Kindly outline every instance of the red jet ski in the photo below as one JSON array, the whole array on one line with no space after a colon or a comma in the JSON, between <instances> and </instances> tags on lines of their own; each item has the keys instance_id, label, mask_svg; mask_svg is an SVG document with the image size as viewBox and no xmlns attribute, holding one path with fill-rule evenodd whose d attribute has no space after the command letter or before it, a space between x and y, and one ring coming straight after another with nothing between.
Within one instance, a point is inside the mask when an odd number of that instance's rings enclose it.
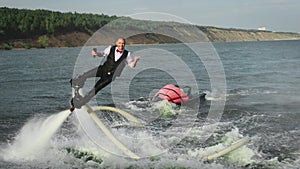
<instances>
[{"instance_id":1,"label":"red jet ski","mask_svg":"<svg viewBox=\"0 0 300 169\"><path fill-rule=\"evenodd\" d=\"M191 94L191 87L187 86L179 87L178 85L168 84L163 87L156 93L152 99L152 101L166 100L171 103L175 103L177 105L182 105L191 106L197 104L197 103L205 101L205 95L207 94L203 93Z\"/></svg>"}]
</instances>

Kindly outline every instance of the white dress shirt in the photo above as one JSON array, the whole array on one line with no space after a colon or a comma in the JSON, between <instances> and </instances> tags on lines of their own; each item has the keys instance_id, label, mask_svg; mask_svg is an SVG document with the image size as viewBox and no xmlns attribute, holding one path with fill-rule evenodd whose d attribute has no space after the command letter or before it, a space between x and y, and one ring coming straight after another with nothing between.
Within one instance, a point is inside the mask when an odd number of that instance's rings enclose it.
<instances>
[{"instance_id":1,"label":"white dress shirt","mask_svg":"<svg viewBox=\"0 0 300 169\"><path fill-rule=\"evenodd\" d=\"M108 56L110 52L110 50L112 46L108 46L104 51L100 52L101 56ZM129 66L132 62L133 63L134 60L133 59L131 56L130 52L128 50L128 54L126 60L126 62ZM116 51L117 50L117 46L116 48L114 52L115 52L115 61L119 60L121 57L122 56L123 52L121 53L120 53ZM122 50L124 51L124 49Z\"/></svg>"}]
</instances>

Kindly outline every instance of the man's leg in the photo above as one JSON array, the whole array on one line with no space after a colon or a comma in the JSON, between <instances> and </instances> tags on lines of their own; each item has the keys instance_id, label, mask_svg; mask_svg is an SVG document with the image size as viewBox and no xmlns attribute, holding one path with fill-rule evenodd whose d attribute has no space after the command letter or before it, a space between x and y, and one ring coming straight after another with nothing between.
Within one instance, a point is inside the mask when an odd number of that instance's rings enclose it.
<instances>
[{"instance_id":1,"label":"man's leg","mask_svg":"<svg viewBox=\"0 0 300 169\"><path fill-rule=\"evenodd\" d=\"M74 87L78 88L82 88L87 78L96 77L100 77L98 76L99 72L99 67L97 67L95 68L90 70L81 75L76 78L70 80L71 86Z\"/></svg>"},{"instance_id":2,"label":"man's leg","mask_svg":"<svg viewBox=\"0 0 300 169\"><path fill-rule=\"evenodd\" d=\"M92 98L93 97L102 89L112 82L112 78L110 75L109 77L105 77L100 79L101 80L98 80L93 89L87 93L84 97L75 97L71 100L71 104L76 108L81 108L81 106L85 104L91 100Z\"/></svg>"}]
</instances>

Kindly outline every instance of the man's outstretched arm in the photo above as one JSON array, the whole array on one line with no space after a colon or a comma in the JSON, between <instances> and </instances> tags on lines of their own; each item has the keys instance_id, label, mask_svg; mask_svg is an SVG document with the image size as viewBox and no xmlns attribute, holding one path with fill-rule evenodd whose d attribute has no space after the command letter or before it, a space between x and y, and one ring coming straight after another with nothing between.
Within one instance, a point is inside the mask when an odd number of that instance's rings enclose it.
<instances>
[{"instance_id":1,"label":"man's outstretched arm","mask_svg":"<svg viewBox=\"0 0 300 169\"><path fill-rule=\"evenodd\" d=\"M109 54L111 47L112 46L108 46L104 51L97 52L96 50L92 50L91 54L92 54L93 57L98 56L98 57L107 56Z\"/></svg>"},{"instance_id":2,"label":"man's outstretched arm","mask_svg":"<svg viewBox=\"0 0 300 169\"><path fill-rule=\"evenodd\" d=\"M132 68L134 68L139 60L140 60L140 56L135 56L134 59L134 61L128 65Z\"/></svg>"}]
</instances>

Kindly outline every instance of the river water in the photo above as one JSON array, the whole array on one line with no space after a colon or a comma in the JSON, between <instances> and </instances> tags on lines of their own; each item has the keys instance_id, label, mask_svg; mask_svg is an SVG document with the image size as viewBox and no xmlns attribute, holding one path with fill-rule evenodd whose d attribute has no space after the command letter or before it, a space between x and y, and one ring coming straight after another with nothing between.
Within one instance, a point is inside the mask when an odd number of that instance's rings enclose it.
<instances>
[{"instance_id":1,"label":"river water","mask_svg":"<svg viewBox=\"0 0 300 169\"><path fill-rule=\"evenodd\" d=\"M193 168L300 168L300 141L300 114L299 110L300 94L300 41L270 41L266 42L248 42L214 43L213 47L223 66L226 80L226 101L225 108L220 119L214 123L216 127L213 134L202 143L199 138L203 132L197 130L196 126L205 121L210 105L218 100L214 95L211 88L211 78L205 66L186 45L180 44L130 46L126 47L143 58L162 54L161 58L147 59L149 65L155 65L159 62L169 67L171 63L164 59L163 55L175 55L185 62L195 77L200 91L206 93L208 100L202 105L194 118L195 124L190 135L183 139L171 148L166 148L167 152L156 158L146 158L136 161L113 155L101 150L82 133L75 115L71 114L62 124L47 123L54 119L65 120L61 112L69 108L69 101L72 90L69 83L70 78L81 72L98 64L101 59L94 59L88 54L84 55L80 54L82 48L61 48L0 51L0 91L1 95L0 104L1 109L0 114L0 151L0 168L116 168L168 168L172 167ZM98 105L107 105L120 104L123 109L139 118L145 120L145 108L137 107L144 101L135 101L141 97L147 98L155 90L169 83L176 83L176 79L172 78L171 73L159 70L149 69L138 73L131 81L129 85L129 100L117 104L112 99L110 86L106 88L97 95L96 100ZM204 153L206 147L212 147L220 144L226 139L246 137L252 138L250 142L232 157L221 158L208 162L203 161L200 156ZM43 129L43 125L56 126L60 127L47 142L47 146L43 147L35 152L35 156L29 157L20 153L15 147L28 147L34 138L44 133L36 129ZM94 158L100 158L102 162L83 159L84 153L77 157L69 149L80 152L88 152ZM155 130L163 130L169 127L165 122L175 120L169 117L166 121L158 120L155 125L159 126ZM146 143L127 143L131 147L135 146L146 151L156 151L151 148L145 148ZM157 150L165 142L169 142L177 138L173 136L162 136L163 143L155 143ZM126 132L126 128L122 129L114 129L114 134ZM137 129L138 135L148 135L143 131ZM79 69L82 61L89 66ZM135 129L127 128L133 133ZM31 138L25 142L27 136ZM99 50L105 48L99 46ZM174 69L178 69L175 64Z\"/></svg>"}]
</instances>

